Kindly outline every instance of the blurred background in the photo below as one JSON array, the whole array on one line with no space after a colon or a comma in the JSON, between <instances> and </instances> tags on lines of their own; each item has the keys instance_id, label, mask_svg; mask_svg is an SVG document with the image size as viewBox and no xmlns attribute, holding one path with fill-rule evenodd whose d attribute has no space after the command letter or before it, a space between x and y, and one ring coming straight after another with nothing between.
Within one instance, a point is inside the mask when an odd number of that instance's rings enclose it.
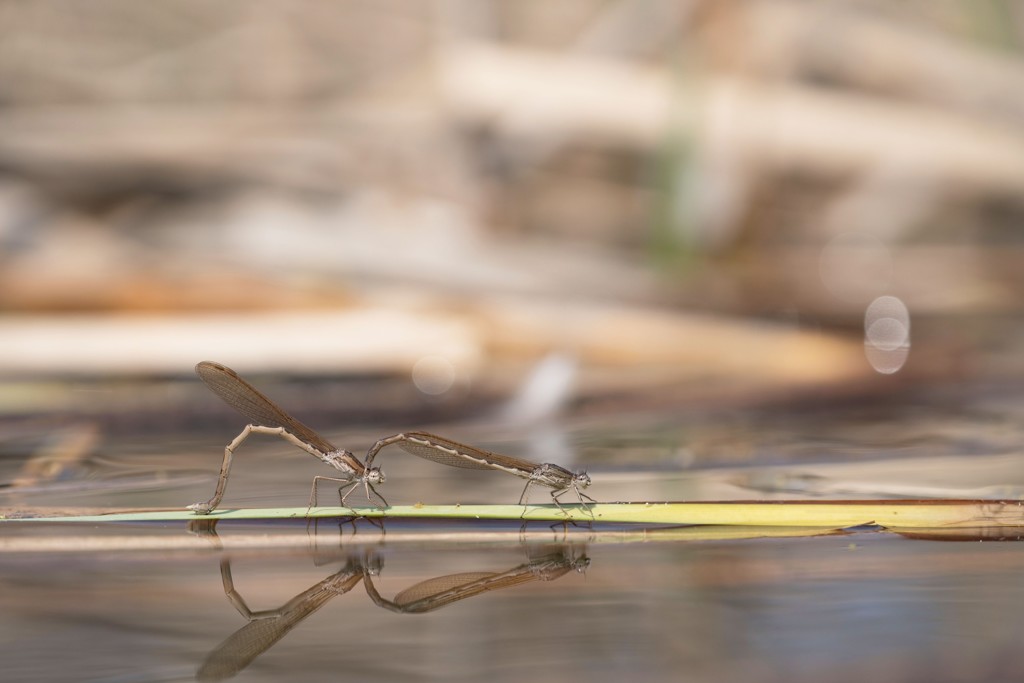
<instances>
[{"instance_id":1,"label":"blurred background","mask_svg":"<svg viewBox=\"0 0 1024 683\"><path fill-rule=\"evenodd\" d=\"M442 0L0 1L0 515L88 508L181 508L211 496L224 447L246 424L193 374L199 360L223 362L336 444L359 454L384 435L415 429L590 473L599 502L815 497L1024 498L1024 237L1024 4L1002 0ZM366 546L388 556L379 582L386 597L452 585L450 577L512 575L525 583L423 617L385 613L358 590L313 617L242 673L249 680L448 680L679 681L863 681L1006 681L1024 679L1020 543L926 543L865 527L821 538L749 539L766 531L643 529L627 544L580 527L567 533L591 543L588 575L569 571L585 548L546 550L565 579L540 573L528 546L495 540L480 523L340 527L324 524L219 524L227 550L179 525L0 524L0 661L11 680L188 681L267 608L284 605L288 615L242 666L325 603L355 586ZM250 438L236 459L223 507L302 507L323 464L277 438ZM391 504L515 502L520 480L438 466L400 453L381 456ZM307 547L341 553L330 570Z\"/></svg>"},{"instance_id":2,"label":"blurred background","mask_svg":"<svg viewBox=\"0 0 1024 683\"><path fill-rule=\"evenodd\" d=\"M43 2L0 2L0 447L8 452L6 482L37 483L131 435L126 459L167 447L169 435L206 429L227 439L242 423L191 374L196 361L212 358L236 369L297 415L357 451L384 430L463 423L462 432L495 446L555 421L564 429L531 452L549 461L592 459L620 469L657 461L672 467L851 455L1006 453L1018 443L1019 395L1024 197L1024 10L1014 2L753 0L729 2L638 0L370 2ZM219 455L207 452L198 465L212 477Z\"/></svg>"}]
</instances>

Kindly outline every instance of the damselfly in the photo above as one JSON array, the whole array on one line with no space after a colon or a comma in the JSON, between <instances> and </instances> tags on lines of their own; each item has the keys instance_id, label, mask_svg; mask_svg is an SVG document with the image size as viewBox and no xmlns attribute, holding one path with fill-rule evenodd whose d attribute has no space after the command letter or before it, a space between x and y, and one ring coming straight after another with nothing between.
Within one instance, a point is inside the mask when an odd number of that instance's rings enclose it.
<instances>
[{"instance_id":1,"label":"damselfly","mask_svg":"<svg viewBox=\"0 0 1024 683\"><path fill-rule=\"evenodd\" d=\"M371 491L386 505L388 504L373 486L385 482L385 477L379 468L365 466L349 451L337 448L317 433L291 416L228 367L211 361L203 361L196 365L196 372L213 392L250 421L240 434L226 446L215 493L209 501L191 504L188 509L199 514L209 513L219 505L225 490L234 452L251 433L276 435L307 452L339 471L342 475L337 477L315 476L310 498L310 508L316 505L318 483L322 480L351 484L342 495L339 490L341 504L345 506L348 495L362 483L368 500L372 502Z\"/></svg>"}]
</instances>

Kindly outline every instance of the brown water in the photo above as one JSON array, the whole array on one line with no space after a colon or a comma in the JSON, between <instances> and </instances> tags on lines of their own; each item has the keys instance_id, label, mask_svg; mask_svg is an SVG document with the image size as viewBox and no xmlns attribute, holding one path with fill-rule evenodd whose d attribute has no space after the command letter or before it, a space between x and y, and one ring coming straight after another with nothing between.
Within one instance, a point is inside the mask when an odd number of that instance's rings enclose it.
<instances>
[{"instance_id":1,"label":"brown water","mask_svg":"<svg viewBox=\"0 0 1024 683\"><path fill-rule=\"evenodd\" d=\"M319 528L311 545L335 545L336 552L296 550L47 552L7 553L0 564L0 653L5 681L162 681L204 679L338 681L696 680L701 681L1019 680L1024 674L1024 654L1019 645L1024 619L1024 544L914 541L876 532L814 538L705 541L650 538L641 542L603 542L598 534L566 544L388 542L370 527L359 530L366 540L337 549L339 530ZM219 531L222 538L283 530L245 527ZM367 592L367 580L379 594L380 607Z\"/></svg>"},{"instance_id":2,"label":"brown water","mask_svg":"<svg viewBox=\"0 0 1024 683\"><path fill-rule=\"evenodd\" d=\"M807 537L764 537L765 531L734 529L549 529L542 524L520 537L518 525L388 522L384 531L364 521L354 527L325 521L309 528L303 523L220 523L215 534L183 525L0 524L0 679L7 681L181 681L231 679L242 681L726 681L1012 681L1024 679L1024 545L1016 542L911 539L871 528ZM920 411L884 419L862 415L746 416L703 423L678 419L575 425L539 446L513 436L478 436L476 443L539 459L562 443L596 481L590 491L598 500L690 499L811 496L1018 495L1024 488L1024 455L1018 450L1021 400L952 411ZM59 476L4 492L3 505L25 509L43 505L180 507L209 497L223 445L236 431L219 436L168 435L106 441L100 450ZM224 506L304 506L312 475L326 473L320 463L276 440L256 440L239 455ZM390 475L384 492L393 503L513 501L521 490L518 480L439 467L410 457L388 456L380 461ZM7 481L22 467L16 457L3 460ZM351 446L368 445L379 434L349 436Z\"/></svg>"}]
</instances>

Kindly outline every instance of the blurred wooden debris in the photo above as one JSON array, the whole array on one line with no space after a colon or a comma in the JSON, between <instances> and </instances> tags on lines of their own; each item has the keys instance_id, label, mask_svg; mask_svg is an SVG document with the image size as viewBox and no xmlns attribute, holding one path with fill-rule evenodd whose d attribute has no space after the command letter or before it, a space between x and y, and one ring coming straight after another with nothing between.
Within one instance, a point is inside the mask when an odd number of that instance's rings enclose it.
<instances>
[{"instance_id":1,"label":"blurred wooden debris","mask_svg":"<svg viewBox=\"0 0 1024 683\"><path fill-rule=\"evenodd\" d=\"M0 373L6 376L59 375L115 375L146 373L173 375L189 372L199 360L216 359L231 363L240 373L253 370L368 374L409 371L423 355L440 355L470 374L479 362L480 344L477 331L457 318L407 313L397 310L364 308L332 311L188 314L163 316L117 315L6 316L0 319Z\"/></svg>"},{"instance_id":2,"label":"blurred wooden debris","mask_svg":"<svg viewBox=\"0 0 1024 683\"><path fill-rule=\"evenodd\" d=\"M1017 53L975 40L956 40L925 22L858 11L856 5L756 1L733 5L706 29L713 54L728 55L729 65L751 76L774 80L808 78L831 85L896 99L949 108L964 115L1020 127L1024 110L1024 69ZM735 41L736 34L745 36L747 40Z\"/></svg>"},{"instance_id":3,"label":"blurred wooden debris","mask_svg":"<svg viewBox=\"0 0 1024 683\"><path fill-rule=\"evenodd\" d=\"M9 484L12 488L29 487L76 476L68 472L81 467L82 461L92 453L100 440L100 431L96 425L88 423L81 423L50 431L47 444L27 459L22 466L20 471Z\"/></svg>"},{"instance_id":4,"label":"blurred wooden debris","mask_svg":"<svg viewBox=\"0 0 1024 683\"><path fill-rule=\"evenodd\" d=\"M1024 132L914 103L887 101L881 98L782 84L760 84L740 78L702 78L687 84L663 68L634 65L591 57L569 57L525 49L479 45L454 45L441 54L438 70L447 100L458 118L489 123L507 136L553 136L603 140L607 143L655 147L672 131L701 132L716 144L724 145L751 170L836 175L860 174L879 166L899 162L909 175L929 178L963 192L1018 192L1024 188Z\"/></svg>"},{"instance_id":5,"label":"blurred wooden debris","mask_svg":"<svg viewBox=\"0 0 1024 683\"><path fill-rule=\"evenodd\" d=\"M287 14L272 6L156 10L118 1L83 25L70 26L59 3L9 11L0 54L0 167L0 311L104 313L98 320L39 318L41 337L24 336L29 318L10 319L4 372L180 371L218 348L251 354L252 367L330 371L409 370L418 340L454 339L468 368L496 357L529 364L550 351L565 351L625 382L690 376L661 368L710 364L725 375L753 379L786 372L808 382L862 371L860 341L806 345L755 320L764 317L857 329L872 296L900 296L915 316L1021 310L1015 236L1024 208L1024 59L964 29L976 8L753 0L744 3L585 1L569 6L514 2L403 8L341 3ZM669 315L655 307L685 306L756 317L750 325ZM876 260L850 258L833 244L849 232L877 242ZM235 337L198 313L252 312ZM164 311L135 332L106 313ZM400 288L433 301L403 310L382 300ZM256 331L264 311L304 310L288 321L268 314L284 335ZM542 299L535 311L506 301L482 304L489 297ZM357 321L371 310L389 319L371 331ZM754 354L728 341L726 330L748 339ZM385 348L376 337L386 332L401 340ZM311 360L282 360L288 347Z\"/></svg>"},{"instance_id":6,"label":"blurred wooden debris","mask_svg":"<svg viewBox=\"0 0 1024 683\"><path fill-rule=\"evenodd\" d=\"M859 342L785 326L624 307L486 299L475 304L459 299L436 299L415 305L376 307L369 305L332 311L276 312L149 316L10 316L0 319L0 377L30 379L71 376L116 378L144 375L187 376L198 359L228 361L243 374L282 372L313 377L384 375L401 378L429 393L455 388L454 395L510 396L527 368L554 351L580 364L571 399L635 393L652 400L666 390L684 389L706 404L717 397L744 396L751 400L781 392L814 391L864 382L872 376Z\"/></svg>"}]
</instances>

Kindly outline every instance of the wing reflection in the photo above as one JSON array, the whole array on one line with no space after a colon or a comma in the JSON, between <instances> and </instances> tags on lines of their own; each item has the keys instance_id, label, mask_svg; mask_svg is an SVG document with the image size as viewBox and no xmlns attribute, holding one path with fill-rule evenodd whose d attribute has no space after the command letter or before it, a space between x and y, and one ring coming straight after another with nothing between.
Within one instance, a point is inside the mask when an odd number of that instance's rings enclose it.
<instances>
[{"instance_id":1,"label":"wing reflection","mask_svg":"<svg viewBox=\"0 0 1024 683\"><path fill-rule=\"evenodd\" d=\"M445 575L423 581L400 592L390 601L382 598L373 583L371 571L364 574L364 587L375 604L391 611L407 614L420 614L433 611L470 597L535 581L551 581L557 579L572 570L582 573L589 565L589 560L583 552L576 556L568 545L559 547L525 563L503 572L470 572Z\"/></svg>"},{"instance_id":2,"label":"wing reflection","mask_svg":"<svg viewBox=\"0 0 1024 683\"><path fill-rule=\"evenodd\" d=\"M233 586L230 558L224 558L220 566L224 591L229 601L248 622L213 649L199 668L195 677L200 681L221 681L235 676L281 639L303 620L321 608L332 598L347 593L362 580L369 596L376 605L390 611L405 614L427 613L483 593L512 587L535 581L553 581L572 571L583 572L591 563L580 547L578 554L573 545L549 545L528 551L528 561L503 572L464 572L444 575L422 581L402 590L391 600L384 599L374 586L373 577L380 575L382 564L374 553L349 557L342 569L300 593L277 609L253 612Z\"/></svg>"},{"instance_id":3,"label":"wing reflection","mask_svg":"<svg viewBox=\"0 0 1024 683\"><path fill-rule=\"evenodd\" d=\"M241 595L234 589L229 558L221 561L221 571L225 594L235 607L249 622L226 639L212 651L196 673L197 681L218 681L233 677L249 665L253 660L272 646L303 620L318 610L332 598L347 593L363 578L366 564L358 558L350 558L343 568L299 594L277 609L254 612L249 609Z\"/></svg>"}]
</instances>

